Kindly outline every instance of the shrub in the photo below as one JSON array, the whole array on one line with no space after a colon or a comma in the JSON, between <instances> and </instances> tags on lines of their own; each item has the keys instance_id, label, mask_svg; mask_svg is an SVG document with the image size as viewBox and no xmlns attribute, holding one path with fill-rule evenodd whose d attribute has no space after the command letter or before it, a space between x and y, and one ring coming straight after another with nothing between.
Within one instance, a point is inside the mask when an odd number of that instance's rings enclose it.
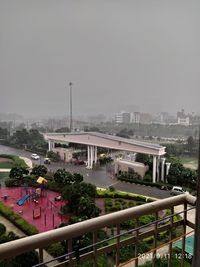
<instances>
[{"instance_id":1,"label":"shrub","mask_svg":"<svg viewBox=\"0 0 200 267\"><path fill-rule=\"evenodd\" d=\"M119 191L117 191L111 192L107 190L103 190L97 189L97 193L96 193L98 197L111 198L117 198L128 199L138 201L140 201L144 203L146 202L146 197L145 197L141 195L130 193ZM149 198L148 198L149 200L151 199ZM152 200L153 202L153 199Z\"/></svg>"},{"instance_id":2,"label":"shrub","mask_svg":"<svg viewBox=\"0 0 200 267\"><path fill-rule=\"evenodd\" d=\"M59 242L57 243L51 244L51 245L46 248L46 249L48 252L50 254L55 257L57 257L63 255L65 253L66 253L64 246L61 246L63 245Z\"/></svg>"},{"instance_id":3,"label":"shrub","mask_svg":"<svg viewBox=\"0 0 200 267\"><path fill-rule=\"evenodd\" d=\"M10 208L6 206L1 202L0 203L0 214L2 214L4 216L14 224L22 230L25 234L29 235L33 235L38 233L38 231L35 226L34 226L30 224L26 221L19 215L13 212Z\"/></svg>"},{"instance_id":4,"label":"shrub","mask_svg":"<svg viewBox=\"0 0 200 267\"><path fill-rule=\"evenodd\" d=\"M115 191L115 188L113 186L109 186L109 191L111 192Z\"/></svg>"},{"instance_id":5,"label":"shrub","mask_svg":"<svg viewBox=\"0 0 200 267\"><path fill-rule=\"evenodd\" d=\"M6 228L1 222L0 224L0 235L1 237L4 233L5 235L6 229Z\"/></svg>"},{"instance_id":6,"label":"shrub","mask_svg":"<svg viewBox=\"0 0 200 267\"><path fill-rule=\"evenodd\" d=\"M5 181L6 188L7 187L19 186L18 185L18 184L16 180L15 179L7 178Z\"/></svg>"},{"instance_id":7,"label":"shrub","mask_svg":"<svg viewBox=\"0 0 200 267\"><path fill-rule=\"evenodd\" d=\"M151 182L152 180L152 176L149 174L147 174L143 177L143 181Z\"/></svg>"}]
</instances>

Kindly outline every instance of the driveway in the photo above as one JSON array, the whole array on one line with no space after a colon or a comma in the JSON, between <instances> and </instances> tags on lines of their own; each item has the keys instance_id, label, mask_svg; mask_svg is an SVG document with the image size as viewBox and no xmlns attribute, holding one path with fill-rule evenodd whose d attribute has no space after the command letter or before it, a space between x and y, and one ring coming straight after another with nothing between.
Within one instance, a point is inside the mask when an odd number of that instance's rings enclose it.
<instances>
[{"instance_id":1,"label":"driveway","mask_svg":"<svg viewBox=\"0 0 200 267\"><path fill-rule=\"evenodd\" d=\"M113 186L118 190L149 196L149 197L160 198L160 199L170 197L170 195L169 191L164 191L153 187L133 184L125 183L119 181L114 178L106 171L106 167L100 167L97 169L89 170L84 167L86 166L77 166L67 163L60 162L58 163L51 163L50 165L46 165L46 166L50 171L54 172L59 168L64 168L69 171L72 172L77 172L82 174L84 178L84 181L89 182L96 185L97 187L101 187L106 188L112 185ZM11 154L16 155L30 159L30 157L32 153L24 150L12 148L7 146L0 145L0 154ZM32 160L33 165L38 164L43 164L44 157L41 157L40 160L36 161Z\"/></svg>"}]
</instances>

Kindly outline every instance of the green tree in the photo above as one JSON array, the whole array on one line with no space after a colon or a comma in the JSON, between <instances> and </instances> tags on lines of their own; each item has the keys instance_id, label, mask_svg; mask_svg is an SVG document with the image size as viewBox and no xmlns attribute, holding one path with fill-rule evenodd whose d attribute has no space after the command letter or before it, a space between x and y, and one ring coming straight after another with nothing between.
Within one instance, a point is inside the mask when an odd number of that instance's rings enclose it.
<instances>
[{"instance_id":1,"label":"green tree","mask_svg":"<svg viewBox=\"0 0 200 267\"><path fill-rule=\"evenodd\" d=\"M76 183L66 186L65 187L62 194L64 200L68 200L69 202L69 206L72 211L77 212L77 211L81 197L88 197L92 199L94 199L96 194L96 188L94 185L87 183L82 182L80 183Z\"/></svg>"},{"instance_id":2,"label":"green tree","mask_svg":"<svg viewBox=\"0 0 200 267\"><path fill-rule=\"evenodd\" d=\"M83 175L82 175L79 173L74 173L73 176L74 183L81 183L83 180Z\"/></svg>"},{"instance_id":3,"label":"green tree","mask_svg":"<svg viewBox=\"0 0 200 267\"><path fill-rule=\"evenodd\" d=\"M195 149L197 146L195 141L193 137L191 136L189 136L187 140L187 148L190 153L193 153Z\"/></svg>"},{"instance_id":4,"label":"green tree","mask_svg":"<svg viewBox=\"0 0 200 267\"><path fill-rule=\"evenodd\" d=\"M32 172L30 173L39 177L40 176L45 176L43 175L47 174L47 172L48 170L46 166L42 165L39 165L35 166L32 170Z\"/></svg>"},{"instance_id":5,"label":"green tree","mask_svg":"<svg viewBox=\"0 0 200 267\"><path fill-rule=\"evenodd\" d=\"M54 177L55 182L59 183L57 184L67 185L72 184L74 181L73 173L72 175L69 171L68 173L65 169L59 169L55 172Z\"/></svg>"},{"instance_id":6,"label":"green tree","mask_svg":"<svg viewBox=\"0 0 200 267\"><path fill-rule=\"evenodd\" d=\"M79 201L78 211L77 209L77 211L78 215L83 216L88 216L86 217L90 218L94 217L99 216L100 212L100 210L95 204L94 199L88 197L84 197L82 196Z\"/></svg>"},{"instance_id":7,"label":"green tree","mask_svg":"<svg viewBox=\"0 0 200 267\"><path fill-rule=\"evenodd\" d=\"M57 162L61 159L60 158L59 154L56 153L52 151L48 151L47 153L47 157L50 158L53 162Z\"/></svg>"},{"instance_id":8,"label":"green tree","mask_svg":"<svg viewBox=\"0 0 200 267\"><path fill-rule=\"evenodd\" d=\"M19 186L23 181L23 176L28 174L30 172L26 169L21 167L13 167L10 171L9 176L10 178L15 180Z\"/></svg>"}]
</instances>

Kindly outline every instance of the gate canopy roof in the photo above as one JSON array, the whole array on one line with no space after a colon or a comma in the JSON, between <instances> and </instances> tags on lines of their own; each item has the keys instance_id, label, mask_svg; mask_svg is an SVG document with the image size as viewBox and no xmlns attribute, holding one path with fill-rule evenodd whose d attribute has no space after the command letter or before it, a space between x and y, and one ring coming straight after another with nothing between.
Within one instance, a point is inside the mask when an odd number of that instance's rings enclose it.
<instances>
[{"instance_id":1,"label":"gate canopy roof","mask_svg":"<svg viewBox=\"0 0 200 267\"><path fill-rule=\"evenodd\" d=\"M44 135L45 139L49 141L60 143L75 143L94 146L107 148L138 153L148 154L152 155L161 156L165 154L165 147L158 144L138 141L138 140L124 138L116 136L101 133L97 132L83 132L79 133L48 133Z\"/></svg>"}]
</instances>

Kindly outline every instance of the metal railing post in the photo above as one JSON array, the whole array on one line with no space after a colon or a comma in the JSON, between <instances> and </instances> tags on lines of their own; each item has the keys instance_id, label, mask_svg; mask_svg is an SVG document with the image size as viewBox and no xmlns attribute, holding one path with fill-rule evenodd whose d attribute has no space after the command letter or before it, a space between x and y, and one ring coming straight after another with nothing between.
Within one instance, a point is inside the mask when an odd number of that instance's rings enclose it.
<instances>
[{"instance_id":1,"label":"metal railing post","mask_svg":"<svg viewBox=\"0 0 200 267\"><path fill-rule=\"evenodd\" d=\"M71 255L72 249L72 239L69 239L68 242L68 246L69 260L68 266L70 267L73 266L72 263L72 253Z\"/></svg>"},{"instance_id":2,"label":"metal railing post","mask_svg":"<svg viewBox=\"0 0 200 267\"><path fill-rule=\"evenodd\" d=\"M183 228L183 235L184 233L182 240L182 252L181 256L182 254L181 261L181 267L184 267L185 251L185 250L186 234L185 236L186 232L186 228L187 218L187 203L184 203L184 208L183 219L184 223Z\"/></svg>"},{"instance_id":3,"label":"metal railing post","mask_svg":"<svg viewBox=\"0 0 200 267\"><path fill-rule=\"evenodd\" d=\"M117 236L116 245L116 266L118 266L120 262L120 236ZM120 233L120 224L118 224L116 225L117 235L121 234Z\"/></svg>"},{"instance_id":4,"label":"metal railing post","mask_svg":"<svg viewBox=\"0 0 200 267\"><path fill-rule=\"evenodd\" d=\"M97 252L97 246L95 245L97 242L97 232L95 232L97 231L93 232L93 260L94 258L93 266L96 267L97 267L97 254L96 256Z\"/></svg>"},{"instance_id":5,"label":"metal railing post","mask_svg":"<svg viewBox=\"0 0 200 267\"><path fill-rule=\"evenodd\" d=\"M170 242L169 247L168 262L168 267L171 267L172 265L172 242ZM170 221L170 241L174 240L173 239L173 226L174 218L175 217L171 216ZM171 215L174 214L174 207L171 207Z\"/></svg>"},{"instance_id":6,"label":"metal railing post","mask_svg":"<svg viewBox=\"0 0 200 267\"><path fill-rule=\"evenodd\" d=\"M43 248L39 248L39 263L42 263L43 261Z\"/></svg>"},{"instance_id":7,"label":"metal railing post","mask_svg":"<svg viewBox=\"0 0 200 267\"><path fill-rule=\"evenodd\" d=\"M135 267L138 267L138 244L139 230L137 229L136 231L136 235L135 250L135 259L136 257L135 262ZM138 229L139 224L139 220L140 219L136 218L136 229L137 227Z\"/></svg>"},{"instance_id":8,"label":"metal railing post","mask_svg":"<svg viewBox=\"0 0 200 267\"><path fill-rule=\"evenodd\" d=\"M157 221L156 223L155 221L155 225L154 234L155 232L154 237L154 249L152 255L152 267L156 267L155 263L157 250L156 251L157 243L157 234L158 236L157 230L158 226ZM159 219L158 218L158 212L155 213L156 221Z\"/></svg>"}]
</instances>

